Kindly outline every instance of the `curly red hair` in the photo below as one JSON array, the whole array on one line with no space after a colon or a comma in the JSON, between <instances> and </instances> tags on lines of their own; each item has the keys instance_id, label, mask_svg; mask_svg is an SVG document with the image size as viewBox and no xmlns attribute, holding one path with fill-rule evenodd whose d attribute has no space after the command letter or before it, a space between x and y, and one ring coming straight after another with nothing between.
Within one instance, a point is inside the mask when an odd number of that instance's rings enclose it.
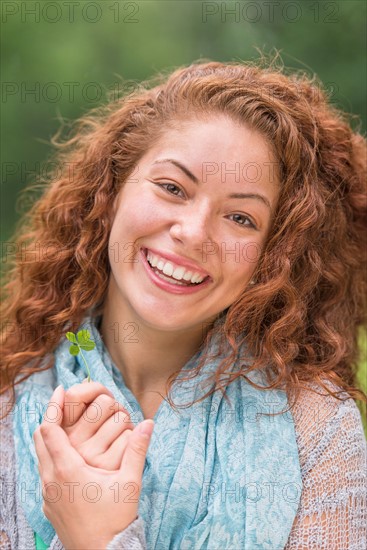
<instances>
[{"instance_id":1,"label":"curly red hair","mask_svg":"<svg viewBox=\"0 0 367 550\"><path fill-rule=\"evenodd\" d=\"M254 273L255 282L228 309L222 332L223 342L229 342L232 351L221 363L215 375L216 385L237 356L239 346L244 339L255 360L251 365L241 365L241 370L230 375L226 383L255 369L264 369L270 385L265 389L283 388L297 397L304 383L314 381L337 398L323 382L330 380L352 397L367 402L366 394L356 386L356 372L359 359L359 329L366 326L366 163L364 138L351 128L346 115L329 104L327 95L317 80L300 73L287 75L281 67L240 62L224 63L202 60L144 82L129 94L92 112L78 121L71 137L58 146L58 170L21 221L12 238L16 252L6 266L3 307L3 347L1 363L1 389L6 392L37 370L52 368L53 351L68 329L79 326L87 310L97 310L103 304L109 279L108 240L111 227L113 200L143 155L166 128L187 117L224 113L259 130L273 148L278 162L281 190L272 228Z\"/></svg>"}]
</instances>

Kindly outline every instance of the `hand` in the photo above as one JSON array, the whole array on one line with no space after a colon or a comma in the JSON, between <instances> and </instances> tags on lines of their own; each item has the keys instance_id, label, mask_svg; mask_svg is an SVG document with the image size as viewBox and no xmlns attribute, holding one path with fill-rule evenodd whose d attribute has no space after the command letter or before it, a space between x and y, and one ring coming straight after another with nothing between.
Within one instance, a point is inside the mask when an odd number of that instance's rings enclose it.
<instances>
[{"instance_id":1,"label":"hand","mask_svg":"<svg viewBox=\"0 0 367 550\"><path fill-rule=\"evenodd\" d=\"M143 471L151 434L144 435L140 429L145 426L150 432L154 424L152 420L145 420L132 430L127 440L120 467L114 472L88 465L79 453L72 446L67 435L61 426L64 403L64 390L60 385L52 395L51 401L61 412L54 421L49 421L53 415L46 414L41 426L34 433L36 451L39 461L39 470L42 482L44 499L43 510L46 516L53 525L65 549L83 549L87 548L104 549L111 540L137 518Z\"/></svg>"},{"instance_id":2,"label":"hand","mask_svg":"<svg viewBox=\"0 0 367 550\"><path fill-rule=\"evenodd\" d=\"M134 426L126 409L115 400L111 392L100 383L83 381L85 382L75 385L65 392L62 426L67 434L72 445L90 466L111 470L119 469L127 441Z\"/></svg>"}]
</instances>

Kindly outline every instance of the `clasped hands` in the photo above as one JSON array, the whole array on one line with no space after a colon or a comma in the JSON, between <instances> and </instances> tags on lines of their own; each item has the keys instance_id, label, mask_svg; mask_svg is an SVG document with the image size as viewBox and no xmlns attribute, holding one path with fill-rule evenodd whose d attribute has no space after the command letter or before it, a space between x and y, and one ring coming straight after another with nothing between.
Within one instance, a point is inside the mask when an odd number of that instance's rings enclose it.
<instances>
[{"instance_id":1,"label":"clasped hands","mask_svg":"<svg viewBox=\"0 0 367 550\"><path fill-rule=\"evenodd\" d=\"M44 513L52 524L65 549L104 549L111 540L137 518L145 459L154 423L150 420L145 420L135 427L131 421L128 413L114 398L110 391L98 382L82 382L65 391L60 385L53 393L42 423L35 431L34 438L42 487Z\"/></svg>"}]
</instances>

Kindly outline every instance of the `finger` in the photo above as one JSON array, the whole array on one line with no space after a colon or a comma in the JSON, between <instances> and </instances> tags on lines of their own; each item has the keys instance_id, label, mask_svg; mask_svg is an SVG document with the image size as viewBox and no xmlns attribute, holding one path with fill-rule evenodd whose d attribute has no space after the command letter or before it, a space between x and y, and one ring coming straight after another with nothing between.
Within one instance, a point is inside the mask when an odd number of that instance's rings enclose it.
<instances>
[{"instance_id":1,"label":"finger","mask_svg":"<svg viewBox=\"0 0 367 550\"><path fill-rule=\"evenodd\" d=\"M118 437L117 437L107 451L95 454L96 448L90 448L89 445L92 440L90 440L85 444L88 445L88 450L83 449L85 448L78 449L82 457L85 459L86 463L98 468L109 470L119 470L124 452L128 443L129 438L133 430L126 430Z\"/></svg>"},{"instance_id":2,"label":"finger","mask_svg":"<svg viewBox=\"0 0 367 550\"><path fill-rule=\"evenodd\" d=\"M126 430L117 438L115 440L104 454L104 455L109 463L113 464L114 469L119 469L122 461L122 459L132 433L132 430L128 429L130 430Z\"/></svg>"},{"instance_id":3,"label":"finger","mask_svg":"<svg viewBox=\"0 0 367 550\"><path fill-rule=\"evenodd\" d=\"M73 385L65 394L64 415L63 427L67 427L76 423L83 414L89 404L95 400L98 395L104 394L114 398L113 394L104 386L97 382L84 383Z\"/></svg>"},{"instance_id":4,"label":"finger","mask_svg":"<svg viewBox=\"0 0 367 550\"><path fill-rule=\"evenodd\" d=\"M49 455L50 464L53 463L53 466L61 472L67 470L74 469L85 465L85 461L80 455L72 446L66 433L60 426L55 423L43 422L40 427L40 432L47 451Z\"/></svg>"},{"instance_id":5,"label":"finger","mask_svg":"<svg viewBox=\"0 0 367 550\"><path fill-rule=\"evenodd\" d=\"M76 446L86 441L94 436L104 424L107 420L118 412L120 411L126 425L130 424L130 418L128 413L123 406L112 398L104 394L98 396L87 408L80 419L71 427L65 429L68 434L72 445Z\"/></svg>"},{"instance_id":6,"label":"finger","mask_svg":"<svg viewBox=\"0 0 367 550\"><path fill-rule=\"evenodd\" d=\"M129 419L123 411L119 411L109 418L104 423L94 435L94 436L81 443L77 442L74 445L75 437L74 433L69 436L71 443L82 455L88 463L88 457L91 458L105 453L119 436L126 430L132 431L135 427L133 423L128 421ZM121 459L118 466L119 467Z\"/></svg>"},{"instance_id":7,"label":"finger","mask_svg":"<svg viewBox=\"0 0 367 550\"><path fill-rule=\"evenodd\" d=\"M142 477L144 468L146 455L149 445L154 427L154 421L151 419L147 419L142 422L134 429L129 438L128 443L121 462L120 472L124 479L141 484Z\"/></svg>"},{"instance_id":8,"label":"finger","mask_svg":"<svg viewBox=\"0 0 367 550\"><path fill-rule=\"evenodd\" d=\"M55 423L61 425L63 417L64 399L64 395L65 393L63 388L60 384L54 391L51 397L46 410L45 414L43 418L43 422L50 423Z\"/></svg>"},{"instance_id":9,"label":"finger","mask_svg":"<svg viewBox=\"0 0 367 550\"><path fill-rule=\"evenodd\" d=\"M60 384L54 391L48 404L42 423L61 422L62 418L63 405L64 401L64 389ZM41 432L41 425L34 431L33 438L38 461L38 467L41 478L44 474L44 473L50 466L50 456L44 443Z\"/></svg>"},{"instance_id":10,"label":"finger","mask_svg":"<svg viewBox=\"0 0 367 550\"><path fill-rule=\"evenodd\" d=\"M108 420L106 420L92 439L98 445L101 440L104 447L104 451L108 449L112 445L116 438L126 430L134 430L135 426L130 420L129 414L128 416L123 409L113 414Z\"/></svg>"},{"instance_id":11,"label":"finger","mask_svg":"<svg viewBox=\"0 0 367 550\"><path fill-rule=\"evenodd\" d=\"M33 437L35 448L38 460L38 467L41 478L43 477L45 469L50 465L51 461L50 456L44 443L42 436L40 432L40 426L34 431Z\"/></svg>"}]
</instances>

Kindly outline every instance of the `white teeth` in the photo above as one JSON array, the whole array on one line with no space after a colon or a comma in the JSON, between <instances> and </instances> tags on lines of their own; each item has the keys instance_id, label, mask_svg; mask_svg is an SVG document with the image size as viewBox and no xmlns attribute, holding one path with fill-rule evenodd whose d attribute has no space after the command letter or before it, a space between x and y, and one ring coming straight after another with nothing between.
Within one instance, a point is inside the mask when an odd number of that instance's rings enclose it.
<instances>
[{"instance_id":1,"label":"white teeth","mask_svg":"<svg viewBox=\"0 0 367 550\"><path fill-rule=\"evenodd\" d=\"M183 277L185 270L185 268L183 267L179 267L175 269L172 275L172 277L178 280L181 280Z\"/></svg>"},{"instance_id":2,"label":"white teeth","mask_svg":"<svg viewBox=\"0 0 367 550\"><path fill-rule=\"evenodd\" d=\"M152 267L156 267L159 262L159 258L156 256L151 256L151 258L149 260ZM163 265L163 262L162 263Z\"/></svg>"},{"instance_id":3,"label":"white teeth","mask_svg":"<svg viewBox=\"0 0 367 550\"><path fill-rule=\"evenodd\" d=\"M198 283L202 278L196 274L191 278L191 282L194 283Z\"/></svg>"},{"instance_id":4,"label":"white teeth","mask_svg":"<svg viewBox=\"0 0 367 550\"><path fill-rule=\"evenodd\" d=\"M168 276L172 276L173 272L173 265L171 263L167 262L166 264L165 262L163 269L163 273Z\"/></svg>"},{"instance_id":5,"label":"white teeth","mask_svg":"<svg viewBox=\"0 0 367 550\"><path fill-rule=\"evenodd\" d=\"M164 280L166 280L172 284L177 285L183 286L187 286L184 282L176 280L174 280L170 277L168 277L164 275L161 273L157 273L158 277Z\"/></svg>"},{"instance_id":6,"label":"white teeth","mask_svg":"<svg viewBox=\"0 0 367 550\"><path fill-rule=\"evenodd\" d=\"M151 266L155 267L169 277L172 277L179 281L182 280L188 281L192 283L200 283L206 278L197 272L190 271L181 266L176 267L170 262L164 260L158 256L147 250L147 259Z\"/></svg>"},{"instance_id":7,"label":"white teeth","mask_svg":"<svg viewBox=\"0 0 367 550\"><path fill-rule=\"evenodd\" d=\"M183 278L185 280L189 281L191 278L193 274L193 272L192 271L188 271L184 273Z\"/></svg>"}]
</instances>

